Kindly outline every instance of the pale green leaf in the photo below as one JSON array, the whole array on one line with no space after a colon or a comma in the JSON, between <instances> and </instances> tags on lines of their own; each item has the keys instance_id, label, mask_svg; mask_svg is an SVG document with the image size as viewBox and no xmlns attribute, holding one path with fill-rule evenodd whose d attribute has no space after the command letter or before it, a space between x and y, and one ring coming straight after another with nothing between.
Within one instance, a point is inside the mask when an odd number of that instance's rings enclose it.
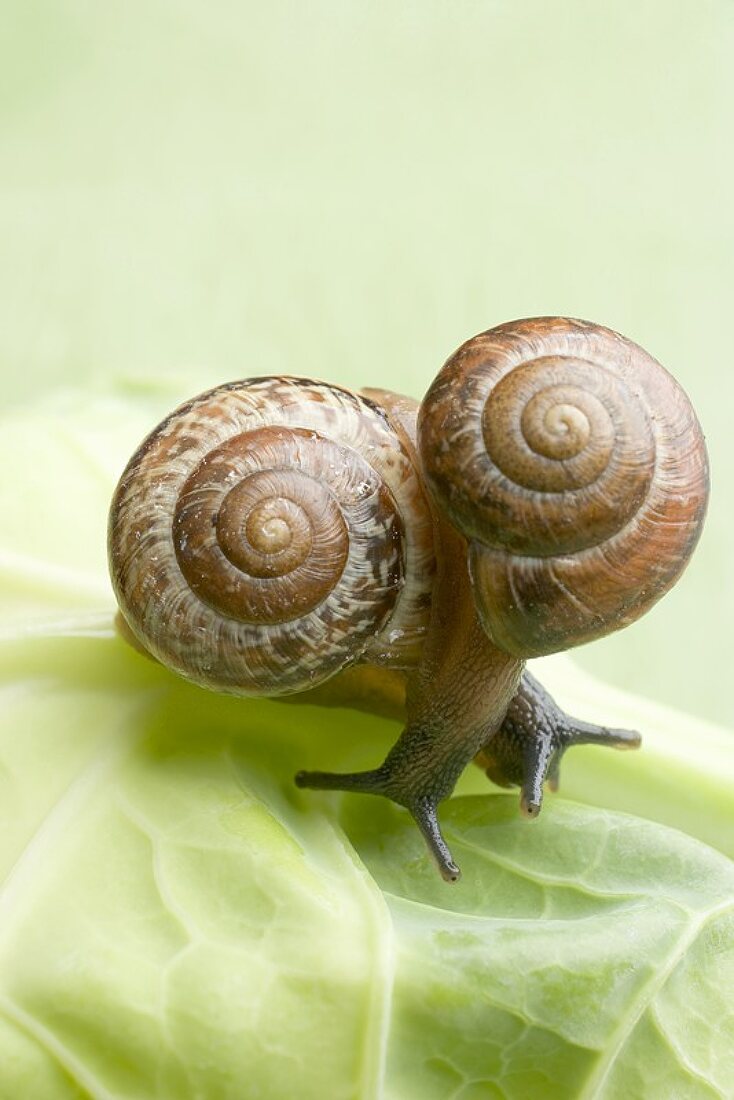
<instances>
[{"instance_id":1,"label":"pale green leaf","mask_svg":"<svg viewBox=\"0 0 734 1100\"><path fill-rule=\"evenodd\" d=\"M453 889L439 879L407 814L382 800L296 791L291 778L299 766L358 767L378 761L398 732L396 725L353 713L232 699L200 691L135 653L114 635L104 547L107 506L115 478L144 432L181 394L170 391L68 397L4 419L0 436L0 467L13 455L28 478L3 480L0 503L0 694L0 1097L208 1100L272 1097L468 1100L544 1098L726 1097L734 1074L734 868L728 859L692 838L700 835L727 852L734 851L731 774L722 730L606 690L578 675L570 661L542 662L538 671L567 706L589 717L641 726L646 746L635 755L581 749L567 761L564 788L594 808L550 798L538 823L519 820L516 796L493 793L478 769L471 769L441 818L465 876Z\"/></svg>"}]
</instances>

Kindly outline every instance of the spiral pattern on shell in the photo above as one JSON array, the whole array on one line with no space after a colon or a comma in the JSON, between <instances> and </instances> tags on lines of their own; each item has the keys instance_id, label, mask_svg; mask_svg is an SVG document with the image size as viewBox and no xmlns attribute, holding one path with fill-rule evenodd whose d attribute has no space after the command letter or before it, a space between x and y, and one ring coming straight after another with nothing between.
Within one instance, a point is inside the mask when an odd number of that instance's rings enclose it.
<instances>
[{"instance_id":1,"label":"spiral pattern on shell","mask_svg":"<svg viewBox=\"0 0 734 1100\"><path fill-rule=\"evenodd\" d=\"M469 541L470 568L478 610L485 629L500 648L523 658L569 648L633 622L670 588L685 567L700 533L708 495L708 467L702 433L686 395L666 371L639 346L602 326L564 318L539 318L504 324L467 342L448 360L427 394L419 418L419 444L427 481L434 498Z\"/></svg>"},{"instance_id":2,"label":"spiral pattern on shell","mask_svg":"<svg viewBox=\"0 0 734 1100\"><path fill-rule=\"evenodd\" d=\"M202 685L239 694L277 695L308 689L358 659L374 659L400 668L413 664L427 624L431 577L422 564L431 550L430 515L422 487L404 445L382 409L354 393L302 378L258 378L219 387L187 403L166 419L140 446L120 480L110 512L109 551L112 580L125 621L148 652L182 675Z\"/></svg>"}]
</instances>

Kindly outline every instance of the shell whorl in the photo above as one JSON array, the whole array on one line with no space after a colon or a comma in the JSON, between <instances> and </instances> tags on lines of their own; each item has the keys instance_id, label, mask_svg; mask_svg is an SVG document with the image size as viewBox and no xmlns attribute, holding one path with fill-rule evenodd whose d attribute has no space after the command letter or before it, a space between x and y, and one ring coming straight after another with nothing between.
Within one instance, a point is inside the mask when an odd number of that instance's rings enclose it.
<instances>
[{"instance_id":1,"label":"shell whorl","mask_svg":"<svg viewBox=\"0 0 734 1100\"><path fill-rule=\"evenodd\" d=\"M110 512L109 547L111 574L124 619L145 648L167 666L202 685L239 694L283 695L312 687L354 661L367 658L400 667L412 665L427 621L430 579L425 573L416 580L415 559L422 554L430 514L416 471L384 411L357 394L310 380L283 377L246 380L207 392L174 412L140 446L120 480Z\"/></svg>"},{"instance_id":2,"label":"shell whorl","mask_svg":"<svg viewBox=\"0 0 734 1100\"><path fill-rule=\"evenodd\" d=\"M419 442L426 479L432 495L469 542L469 563L478 611L486 631L500 648L519 657L539 656L580 644L633 622L670 588L686 565L701 531L708 495L708 466L702 433L686 395L666 371L640 347L607 328L566 318L539 318L504 324L467 342L446 363L424 399L419 420Z\"/></svg>"}]
</instances>

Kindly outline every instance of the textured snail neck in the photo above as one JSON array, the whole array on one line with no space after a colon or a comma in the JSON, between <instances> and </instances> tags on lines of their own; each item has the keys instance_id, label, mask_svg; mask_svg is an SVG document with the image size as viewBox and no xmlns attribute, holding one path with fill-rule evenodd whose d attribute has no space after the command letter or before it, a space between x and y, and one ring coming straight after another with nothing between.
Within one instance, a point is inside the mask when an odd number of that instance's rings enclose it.
<instances>
[{"instance_id":1,"label":"textured snail neck","mask_svg":"<svg viewBox=\"0 0 734 1100\"><path fill-rule=\"evenodd\" d=\"M429 622L419 661L407 680L407 728L395 751L403 752L410 743L409 755L422 748L426 770L434 771L438 760L446 795L450 792L467 762L501 723L520 676L524 663L496 648L479 621L468 571L466 541L442 516L435 506L432 511L435 570ZM424 476L417 441L417 401L385 390L368 390L389 413L394 430L399 434L415 468ZM416 759L416 771L420 771L421 760Z\"/></svg>"},{"instance_id":2,"label":"textured snail neck","mask_svg":"<svg viewBox=\"0 0 734 1100\"><path fill-rule=\"evenodd\" d=\"M418 665L408 673L406 699L407 722L402 734L380 767L361 773L300 772L295 779L299 786L383 795L406 807L412 814L444 879L455 882L460 873L442 836L437 817L437 805L451 794L459 777L481 748L489 742L500 726L521 678L524 662L497 649L483 629L477 616L467 565L467 544L464 538L433 511L433 542L435 569L429 622ZM366 683L360 675L350 682L358 706L399 717L402 710L401 684ZM414 402L381 390L380 400L390 411L393 425L417 470L421 465L415 445ZM343 684L342 701L350 697L350 683Z\"/></svg>"},{"instance_id":3,"label":"textured snail neck","mask_svg":"<svg viewBox=\"0 0 734 1100\"><path fill-rule=\"evenodd\" d=\"M522 674L524 662L499 650L488 637L478 620L466 563L466 541L446 523L439 521L437 525L437 552L438 566L430 625L420 665L407 680L407 728L387 759L396 763L404 757L411 774L411 783L415 791L440 801L449 795L467 764L500 726Z\"/></svg>"}]
</instances>

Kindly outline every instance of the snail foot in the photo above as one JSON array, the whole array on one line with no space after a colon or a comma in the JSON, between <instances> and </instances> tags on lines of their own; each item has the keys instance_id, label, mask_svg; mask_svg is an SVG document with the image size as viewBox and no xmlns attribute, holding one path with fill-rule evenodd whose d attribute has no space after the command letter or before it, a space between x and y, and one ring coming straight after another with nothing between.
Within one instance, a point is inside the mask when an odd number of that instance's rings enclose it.
<instances>
[{"instance_id":1,"label":"snail foot","mask_svg":"<svg viewBox=\"0 0 734 1100\"><path fill-rule=\"evenodd\" d=\"M560 762L567 749L576 745L595 744L622 750L638 748L641 742L640 733L632 730L611 728L576 719L566 714L538 682L526 671L517 694L513 699L503 723L475 759L485 770L488 778L499 785L506 787L515 785L521 787L520 804L522 814L529 818L537 818L542 808L544 784L552 791L558 790Z\"/></svg>"},{"instance_id":2,"label":"snail foot","mask_svg":"<svg viewBox=\"0 0 734 1100\"><path fill-rule=\"evenodd\" d=\"M300 788L334 790L385 796L408 809L415 821L425 841L429 851L443 879L448 882L457 882L461 874L442 835L437 816L437 801L429 796L411 797L400 797L388 769L384 767L371 770L352 773L338 773L314 771L299 771L295 777L295 783Z\"/></svg>"}]
</instances>

